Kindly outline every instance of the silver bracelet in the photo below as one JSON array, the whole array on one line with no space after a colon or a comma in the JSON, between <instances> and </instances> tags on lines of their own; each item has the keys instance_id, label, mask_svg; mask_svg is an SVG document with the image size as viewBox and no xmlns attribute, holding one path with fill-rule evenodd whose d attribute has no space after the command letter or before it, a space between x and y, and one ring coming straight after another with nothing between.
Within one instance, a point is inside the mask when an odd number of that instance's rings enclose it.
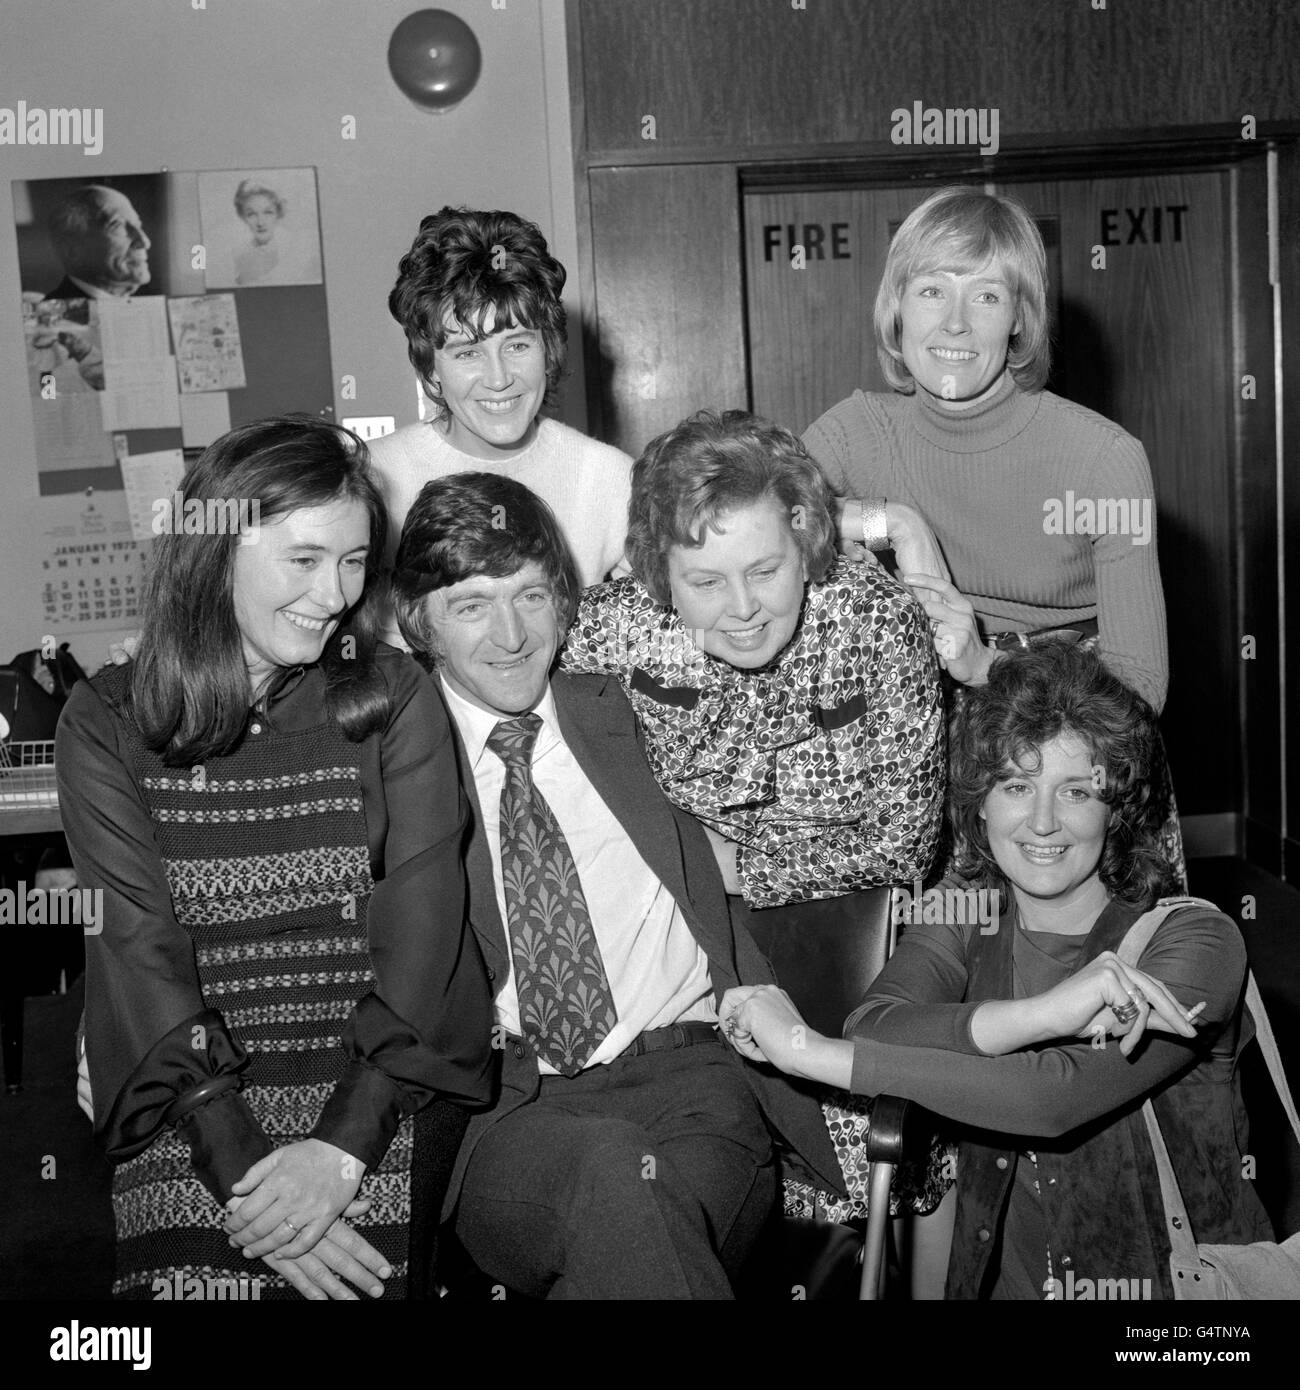
<instances>
[{"instance_id":1,"label":"silver bracelet","mask_svg":"<svg viewBox=\"0 0 1300 1390\"><path fill-rule=\"evenodd\" d=\"M890 545L887 527L886 501L883 497L861 500L862 542L867 549L876 552L888 549Z\"/></svg>"}]
</instances>

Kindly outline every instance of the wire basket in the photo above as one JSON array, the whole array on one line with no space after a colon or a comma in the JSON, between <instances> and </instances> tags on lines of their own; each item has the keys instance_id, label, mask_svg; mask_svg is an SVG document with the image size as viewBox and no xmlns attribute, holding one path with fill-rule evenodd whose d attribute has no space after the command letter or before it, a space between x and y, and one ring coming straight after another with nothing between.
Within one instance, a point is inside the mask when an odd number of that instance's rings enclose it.
<instances>
[{"instance_id":1,"label":"wire basket","mask_svg":"<svg viewBox=\"0 0 1300 1390\"><path fill-rule=\"evenodd\" d=\"M54 762L55 740L50 739L0 743L0 808L57 807L58 801Z\"/></svg>"}]
</instances>

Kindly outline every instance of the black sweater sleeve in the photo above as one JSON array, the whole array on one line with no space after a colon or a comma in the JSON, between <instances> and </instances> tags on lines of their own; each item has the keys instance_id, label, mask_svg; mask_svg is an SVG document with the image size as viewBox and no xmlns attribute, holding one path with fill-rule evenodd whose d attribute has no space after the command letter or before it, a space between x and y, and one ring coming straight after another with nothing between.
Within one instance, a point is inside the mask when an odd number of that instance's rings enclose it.
<instances>
[{"instance_id":1,"label":"black sweater sleeve","mask_svg":"<svg viewBox=\"0 0 1300 1390\"><path fill-rule=\"evenodd\" d=\"M60 720L55 748L60 812L80 886L103 894L97 933L87 936L86 1051L94 1100L94 1134L111 1158L123 1161L145 1150L168 1125L167 1110L197 1089L220 1078L237 1078L247 1059L219 1013L207 1008L200 989L192 941L173 915L171 896L151 821L126 750L122 720L88 681L75 686ZM229 1186L271 1148L243 1098L230 1089L187 1117L184 1126L201 1180L221 1201L229 1197Z\"/></svg>"}]
</instances>

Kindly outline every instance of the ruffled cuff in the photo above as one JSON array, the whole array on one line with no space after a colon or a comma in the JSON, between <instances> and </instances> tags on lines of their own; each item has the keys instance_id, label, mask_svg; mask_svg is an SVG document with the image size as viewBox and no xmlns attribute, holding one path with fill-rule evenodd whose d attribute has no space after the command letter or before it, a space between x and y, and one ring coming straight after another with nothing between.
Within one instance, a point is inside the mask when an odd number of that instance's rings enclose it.
<instances>
[{"instance_id":1,"label":"ruffled cuff","mask_svg":"<svg viewBox=\"0 0 1300 1390\"><path fill-rule=\"evenodd\" d=\"M182 1115L186 1098L196 1091L228 1076L237 1080L249 1063L244 1048L228 1032L220 1012L205 1008L181 1022L152 1047L121 1088L107 1116L97 1117L96 1133L110 1158L120 1162L143 1152ZM92 1036L88 1044L94 1082L95 1041Z\"/></svg>"}]
</instances>

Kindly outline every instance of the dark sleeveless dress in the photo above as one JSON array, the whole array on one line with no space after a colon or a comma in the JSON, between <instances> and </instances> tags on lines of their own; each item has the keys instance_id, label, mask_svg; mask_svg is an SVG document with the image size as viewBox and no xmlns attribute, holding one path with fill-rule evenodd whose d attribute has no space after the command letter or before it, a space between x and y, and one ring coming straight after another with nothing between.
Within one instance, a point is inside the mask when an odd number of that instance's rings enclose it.
<instances>
[{"instance_id":1,"label":"dark sleeveless dress","mask_svg":"<svg viewBox=\"0 0 1300 1390\"><path fill-rule=\"evenodd\" d=\"M203 1000L219 1012L250 1056L243 1093L274 1147L306 1138L342 1068L341 1030L355 1004L373 983L365 931L371 886L357 747L333 724L281 737L266 729L228 757L207 762L200 785L182 769L168 769L136 739L140 781L154 823L178 921L194 940ZM261 1278L260 1298L273 1297L292 1287L261 1261L247 1261L222 1234L220 1207L194 1175L187 1144L171 1130L143 1154L115 1168L113 1190L119 1256L114 1293L150 1292L152 1281L176 1265L205 1279ZM363 1190L375 1206L354 1224L394 1267L385 1295L400 1295L405 1278L412 1121L405 1120L378 1173L366 1177Z\"/></svg>"},{"instance_id":2,"label":"dark sleeveless dress","mask_svg":"<svg viewBox=\"0 0 1300 1390\"><path fill-rule=\"evenodd\" d=\"M133 721L113 708L124 691L124 678L96 681L102 700L93 718L111 718L125 769L147 811L175 922L191 940L198 987L195 1008L247 1053L241 1094L273 1149L308 1137L350 1062L344 1032L364 998L378 989L367 926L374 883L364 775L378 778L376 750L350 741L332 720L308 716L283 722L256 716L237 750L193 769L169 768L145 746ZM97 1094L97 1129L113 1155L132 1154L114 1168L113 1195L117 1237L116 1297L152 1298L166 1286L186 1297L297 1298L299 1293L262 1260L247 1260L222 1232L222 1206L200 1179L188 1145L179 1131L162 1126L143 1152L134 1152L153 1126L119 1123L116 1110L104 1121ZM459 944L435 945L434 932L463 932L462 921L445 922L432 880L410 897L386 899L423 908L402 938L416 938L407 949L454 962L435 977L444 992L429 1007L459 1010L470 1033L459 1057L453 1045L431 1060L421 1082L480 1102L487 1098L489 1000L480 962ZM373 1202L367 1215L350 1222L393 1266L384 1297L403 1297L407 1273L414 1107L406 1105L382 1159L366 1173L358 1194ZM93 1024L150 987L147 980L131 980L110 949L107 962L89 975L87 1049L96 1089L100 1051L122 1046L116 1027ZM143 1095L142 1085L173 1084L181 1095L194 1083L174 1082L175 1029L130 1071L124 1092ZM456 919L461 917L459 867L454 843L440 866L458 877L440 885ZM126 1035L135 1050L147 1048L161 1024ZM191 1020L192 1046L201 1052L209 1045L204 1022ZM111 856L112 844L93 847L87 875ZM69 806L74 857L84 806ZM458 793L454 785L441 792L451 798L451 823L459 825ZM163 921L168 951L179 958L175 929ZM408 1021L398 1017L393 1036L410 1037ZM402 986L387 990L386 1019ZM111 903L104 919L106 937L115 927ZM397 972L410 977L429 962ZM403 1083L414 1072L395 1068Z\"/></svg>"}]
</instances>

